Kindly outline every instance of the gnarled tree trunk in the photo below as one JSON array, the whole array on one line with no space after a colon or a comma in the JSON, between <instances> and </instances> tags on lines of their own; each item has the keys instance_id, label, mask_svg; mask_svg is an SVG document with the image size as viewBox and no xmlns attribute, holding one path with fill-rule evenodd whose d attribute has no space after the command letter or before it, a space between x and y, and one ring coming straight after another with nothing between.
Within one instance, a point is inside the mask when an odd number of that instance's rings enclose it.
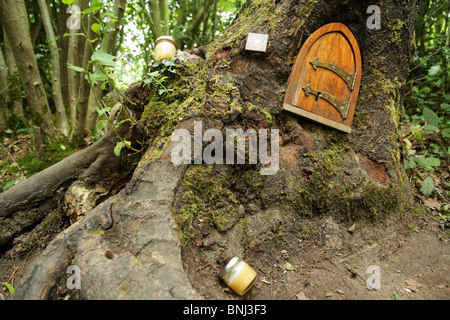
<instances>
[{"instance_id":1,"label":"gnarled tree trunk","mask_svg":"<svg viewBox=\"0 0 450 320\"><path fill-rule=\"evenodd\" d=\"M207 295L203 289L191 283L183 271L181 258L200 253L213 276L223 260L232 255L252 252L261 244L282 240L277 234L289 235L295 238L303 220L310 216L328 216L335 220L375 219L400 212L410 200L408 182L403 168L399 124L402 107L402 87L405 83L413 47L413 33L416 14L416 0L381 2L381 29L369 29L366 23L370 1L282 0L277 2L259 0L245 2L235 19L223 36L208 46L194 50L199 62L177 65L182 77L173 77L164 85L173 92L160 95L151 85L133 88L146 96L141 122L147 130L149 146L128 184L116 195L106 200L58 236L35 261L23 277L14 298L57 298L68 294L74 297L91 299L100 298L193 298ZM341 133L281 111L288 78L297 54L306 38L318 28L330 22L341 22L348 26L358 41L363 59L362 82L353 122L351 134ZM280 169L275 175L260 175L262 164L230 165L175 165L170 162L171 150L177 142L170 142L171 133L177 128L192 130L195 121L202 122L203 130L214 128L221 130L225 138L225 128L280 129ZM244 51L248 32L267 33L269 38L267 52L261 53ZM81 290L71 292L65 285L68 264L77 265L81 271ZM190 274L204 268L198 265L186 265Z\"/></svg>"}]
</instances>

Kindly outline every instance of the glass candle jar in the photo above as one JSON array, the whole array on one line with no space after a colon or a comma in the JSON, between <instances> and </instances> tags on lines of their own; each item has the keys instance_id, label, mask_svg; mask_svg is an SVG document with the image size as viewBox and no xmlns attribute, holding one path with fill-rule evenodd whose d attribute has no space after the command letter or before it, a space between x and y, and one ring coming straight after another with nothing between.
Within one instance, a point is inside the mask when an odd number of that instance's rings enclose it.
<instances>
[{"instance_id":1,"label":"glass candle jar","mask_svg":"<svg viewBox=\"0 0 450 320\"><path fill-rule=\"evenodd\" d=\"M155 61L159 61L163 59L169 59L175 57L176 53L176 44L174 40L171 36L162 36L158 38L157 38L155 42L155 52L154 50Z\"/></svg>"},{"instance_id":2,"label":"glass candle jar","mask_svg":"<svg viewBox=\"0 0 450 320\"><path fill-rule=\"evenodd\" d=\"M244 295L251 288L255 282L257 277L257 273L244 261L237 256L235 256L228 260L221 272L220 276L229 287L235 292L240 295Z\"/></svg>"}]
</instances>

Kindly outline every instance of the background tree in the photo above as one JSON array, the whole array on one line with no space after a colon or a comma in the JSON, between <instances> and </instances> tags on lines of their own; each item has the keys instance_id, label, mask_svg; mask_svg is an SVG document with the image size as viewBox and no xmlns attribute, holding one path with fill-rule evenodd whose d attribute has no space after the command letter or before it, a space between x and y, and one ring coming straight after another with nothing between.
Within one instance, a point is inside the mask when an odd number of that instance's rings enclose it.
<instances>
[{"instance_id":1,"label":"background tree","mask_svg":"<svg viewBox=\"0 0 450 320\"><path fill-rule=\"evenodd\" d=\"M56 111L57 128L61 130L64 136L68 136L69 132L69 128L62 93L62 87L61 72L59 48L57 42L50 17L48 8L45 0L38 0L43 25L47 36L47 40L52 58L52 70L51 74L53 99L55 105Z\"/></svg>"},{"instance_id":2,"label":"background tree","mask_svg":"<svg viewBox=\"0 0 450 320\"><path fill-rule=\"evenodd\" d=\"M45 90L40 76L37 62L34 53L30 32L27 12L25 6L24 1L10 1L2 1L0 4L0 19L3 27L8 37L21 80L28 103L28 107L33 117L33 123L40 126L45 137L49 139L57 134L51 118L50 110Z\"/></svg>"}]
</instances>

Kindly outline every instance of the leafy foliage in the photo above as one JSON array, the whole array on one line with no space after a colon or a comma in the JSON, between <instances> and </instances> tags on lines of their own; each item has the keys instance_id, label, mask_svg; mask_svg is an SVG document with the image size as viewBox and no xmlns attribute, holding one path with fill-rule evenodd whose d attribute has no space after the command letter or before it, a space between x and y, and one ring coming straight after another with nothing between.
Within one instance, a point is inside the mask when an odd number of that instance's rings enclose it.
<instances>
[{"instance_id":1,"label":"leafy foliage","mask_svg":"<svg viewBox=\"0 0 450 320\"><path fill-rule=\"evenodd\" d=\"M158 90L158 94L161 95L164 93L168 93L174 89L167 89L164 85L164 83L169 77L164 74L168 72L172 73L176 73L175 69L174 69L176 58L172 58L170 59L164 59L161 61L157 61L152 64L152 69L153 71L147 74L148 78L144 79L144 85L152 84L156 86Z\"/></svg>"},{"instance_id":2,"label":"leafy foliage","mask_svg":"<svg viewBox=\"0 0 450 320\"><path fill-rule=\"evenodd\" d=\"M417 49L412 60L411 72L408 84L409 91L406 96L403 129L403 140L407 154L404 164L419 192L426 197L436 197L444 203L443 207L448 206L450 193L449 174L448 167L450 163L450 150L449 146L450 130L450 95L448 94L450 74L450 43L449 21L450 9L446 0L425 0L421 2L420 11L416 27Z\"/></svg>"}]
</instances>

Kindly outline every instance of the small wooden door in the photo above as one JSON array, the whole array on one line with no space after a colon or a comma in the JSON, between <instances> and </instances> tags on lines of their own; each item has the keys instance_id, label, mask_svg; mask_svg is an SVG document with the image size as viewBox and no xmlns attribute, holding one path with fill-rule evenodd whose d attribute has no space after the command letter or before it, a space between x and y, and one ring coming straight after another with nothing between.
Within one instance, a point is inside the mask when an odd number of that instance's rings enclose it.
<instances>
[{"instance_id":1,"label":"small wooden door","mask_svg":"<svg viewBox=\"0 0 450 320\"><path fill-rule=\"evenodd\" d=\"M360 51L356 40L351 32L343 23L332 23L319 28L306 40L299 53L289 79L288 87L283 105L283 109L312 120L348 133L351 133L351 126L361 81L361 70L362 64Z\"/></svg>"}]
</instances>

